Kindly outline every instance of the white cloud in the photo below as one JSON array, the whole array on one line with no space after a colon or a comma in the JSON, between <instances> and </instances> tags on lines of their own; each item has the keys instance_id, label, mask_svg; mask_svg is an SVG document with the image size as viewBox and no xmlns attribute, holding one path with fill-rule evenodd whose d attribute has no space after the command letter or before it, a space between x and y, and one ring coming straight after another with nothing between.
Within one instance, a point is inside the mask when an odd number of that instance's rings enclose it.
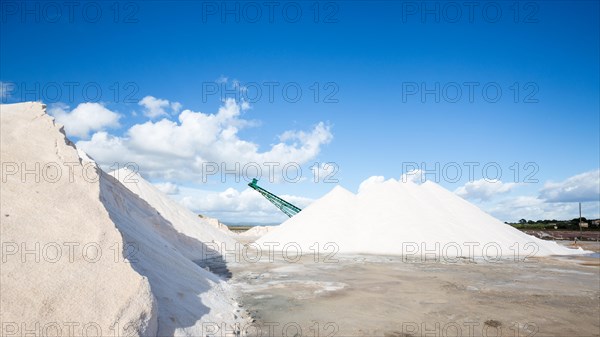
<instances>
[{"instance_id":1,"label":"white cloud","mask_svg":"<svg viewBox=\"0 0 600 337\"><path fill-rule=\"evenodd\" d=\"M259 145L239 138L238 133L240 129L253 125L253 123L240 117L243 107L232 99L227 99L215 115L185 110L179 114L177 122L166 119L133 125L123 136L116 136L103 132L96 133L87 141L80 141L76 145L91 155L103 168L116 162L122 163L133 162L138 164L142 173L152 179L165 181L185 180L202 181L202 174L206 173L207 163L223 166L229 170L234 169L238 174L248 163L255 163L263 168L263 177L268 175L269 169L264 163L279 163L275 170L281 170L283 166L289 163L305 164L314 159L320 152L322 146L330 142L333 137L329 127L323 123L319 123L310 131L286 131L280 137L280 142L263 151L259 151ZM219 173L213 176L220 179Z\"/></svg>"},{"instance_id":2,"label":"white cloud","mask_svg":"<svg viewBox=\"0 0 600 337\"><path fill-rule=\"evenodd\" d=\"M138 104L144 107L144 115L152 119L169 114L167 111L168 110L175 114L181 110L182 106L179 102L170 102L164 99L159 99L152 96L146 96L140 100Z\"/></svg>"},{"instance_id":3,"label":"white cloud","mask_svg":"<svg viewBox=\"0 0 600 337\"><path fill-rule=\"evenodd\" d=\"M493 180L479 179L479 180L467 182L464 186L458 188L453 192L460 196L467 199L487 201L501 194L507 193L513 189L518 184L514 183L504 183L498 180Z\"/></svg>"},{"instance_id":4,"label":"white cloud","mask_svg":"<svg viewBox=\"0 0 600 337\"><path fill-rule=\"evenodd\" d=\"M241 223L245 222L256 223L280 223L289 218L257 192L249 188L239 191L233 188L229 188L221 192L214 192L182 187L178 198L183 205L195 212L217 218L226 223ZM308 206L312 201L312 199L301 197L286 195L280 195L281 198L301 208Z\"/></svg>"},{"instance_id":5,"label":"white cloud","mask_svg":"<svg viewBox=\"0 0 600 337\"><path fill-rule=\"evenodd\" d=\"M540 198L548 202L575 202L596 201L600 201L600 170L595 170L573 176L561 182L554 182L550 181L545 183L544 187L540 192Z\"/></svg>"},{"instance_id":6,"label":"white cloud","mask_svg":"<svg viewBox=\"0 0 600 337\"><path fill-rule=\"evenodd\" d=\"M489 205L480 206L485 210L494 216L504 221L516 222L520 219L533 220L555 219L560 220L567 220L579 217L578 203L548 203L540 199L533 196L518 196L520 197L511 198ZM582 216L592 219L600 217L600 203L596 202L587 202L582 204Z\"/></svg>"},{"instance_id":7,"label":"white cloud","mask_svg":"<svg viewBox=\"0 0 600 337\"><path fill-rule=\"evenodd\" d=\"M178 185L175 184L170 182L166 182L162 183L155 183L153 184L157 189L166 194L171 195L177 194L179 193L179 189Z\"/></svg>"},{"instance_id":8,"label":"white cloud","mask_svg":"<svg viewBox=\"0 0 600 337\"><path fill-rule=\"evenodd\" d=\"M549 219L566 220L577 218L579 214L578 202L582 202L582 215L589 219L600 218L600 183L599 179L600 169L576 175L558 183L549 181L545 183L538 196L518 196L495 202L485 203L480 207L496 217L505 221L517 221L523 218L529 220Z\"/></svg>"},{"instance_id":9,"label":"white cloud","mask_svg":"<svg viewBox=\"0 0 600 337\"><path fill-rule=\"evenodd\" d=\"M55 119L59 123L63 125L68 136L75 136L81 138L88 138L90 132L102 130L111 127L118 127L120 115L108 109L99 103L82 103L68 113L69 106L61 103L53 105L48 111Z\"/></svg>"},{"instance_id":10,"label":"white cloud","mask_svg":"<svg viewBox=\"0 0 600 337\"><path fill-rule=\"evenodd\" d=\"M182 104L178 102L171 102L170 105L170 107L173 113L176 114L180 112L182 108Z\"/></svg>"}]
</instances>

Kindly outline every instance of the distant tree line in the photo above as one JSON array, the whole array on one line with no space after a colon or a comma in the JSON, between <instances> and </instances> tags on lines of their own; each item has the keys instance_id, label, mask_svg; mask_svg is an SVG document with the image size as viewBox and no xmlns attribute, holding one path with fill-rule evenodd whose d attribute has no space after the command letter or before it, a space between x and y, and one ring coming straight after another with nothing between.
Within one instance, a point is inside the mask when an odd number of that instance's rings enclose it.
<instances>
[{"instance_id":1,"label":"distant tree line","mask_svg":"<svg viewBox=\"0 0 600 337\"><path fill-rule=\"evenodd\" d=\"M579 226L580 218L575 218L570 220L558 220L554 219L550 220L549 219L541 220L532 220L520 219L518 223L513 223L505 222L508 224L516 228L523 229L538 229L555 230L553 229L562 230L579 230ZM581 221L588 223L588 228L583 228L583 230L600 230L600 226L597 220L589 220L582 216Z\"/></svg>"}]
</instances>

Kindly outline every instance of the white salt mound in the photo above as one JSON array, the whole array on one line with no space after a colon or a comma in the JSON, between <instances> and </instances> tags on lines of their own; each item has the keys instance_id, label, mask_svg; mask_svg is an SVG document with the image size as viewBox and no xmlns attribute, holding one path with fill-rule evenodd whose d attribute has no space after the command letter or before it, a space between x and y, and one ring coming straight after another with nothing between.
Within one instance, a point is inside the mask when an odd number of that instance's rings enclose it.
<instances>
[{"instance_id":1,"label":"white salt mound","mask_svg":"<svg viewBox=\"0 0 600 337\"><path fill-rule=\"evenodd\" d=\"M171 336L200 336L205 334L203 327L209 324L232 326L236 323L244 323L232 290L222 279L198 265L210 249L207 244L231 242L226 234L167 199L139 177L138 196L113 177L101 171L90 157L75 149L38 102L11 105L0 105L1 127L1 151L3 163L24 163L29 168L54 163L63 169L56 182L47 182L55 176L49 175L36 183L33 173L23 183L21 174L6 174L7 181L2 183L2 197L0 201L2 212L2 247L25 244L27 249L52 244L65 247L59 260L55 261L55 250L40 250L38 263L31 253L23 263L21 251L4 256L0 275L2 322L23 322L27 328L60 322L93 322L99 325L98 335ZM101 253L96 261L93 248L88 254L82 254L82 246L93 243ZM76 243L73 261L69 257L69 243ZM3 332L8 331L13 335L26 335L21 330L6 330L3 323ZM75 335L85 335L75 327Z\"/></svg>"},{"instance_id":2,"label":"white salt mound","mask_svg":"<svg viewBox=\"0 0 600 337\"><path fill-rule=\"evenodd\" d=\"M206 243L211 243L210 247L233 247L236 242L228 232L230 232L218 227L219 222L208 219L201 218L179 203L166 195L135 172L123 168L109 173L113 177L120 181L127 189L149 204L153 208L170 224L169 230L175 229L176 233L190 238ZM180 251L190 259L195 260L200 260L206 257L206 253L196 247L189 247L184 241L177 244ZM165 229L161 227L156 227L155 231L161 231Z\"/></svg>"},{"instance_id":3,"label":"white salt mound","mask_svg":"<svg viewBox=\"0 0 600 337\"><path fill-rule=\"evenodd\" d=\"M300 244L303 250L307 249L317 241L322 245L328 242L336 242L343 238L351 240L350 232L356 232L352 227L357 223L353 221L351 211L356 206L356 196L349 191L337 185L333 190L282 224L275 230L266 234L256 241L260 244L267 242L278 242L282 244L279 248L288 243L295 242Z\"/></svg>"},{"instance_id":4,"label":"white salt mound","mask_svg":"<svg viewBox=\"0 0 600 337\"><path fill-rule=\"evenodd\" d=\"M240 236L249 237L260 237L278 228L275 226L253 226L253 227L244 232L243 232L239 234Z\"/></svg>"},{"instance_id":5,"label":"white salt mound","mask_svg":"<svg viewBox=\"0 0 600 337\"><path fill-rule=\"evenodd\" d=\"M202 215L204 216L201 216L202 221L206 222L207 223L225 233L230 236L235 237L236 235L237 234L230 230L228 226L220 222L217 218L213 218L206 216Z\"/></svg>"},{"instance_id":6,"label":"white salt mound","mask_svg":"<svg viewBox=\"0 0 600 337\"><path fill-rule=\"evenodd\" d=\"M204 231L212 235L219 236L218 230L206 223L198 222L193 217L185 222L171 221L167 219L177 219L176 215L183 216L165 203L161 206L162 212L153 208L144 200L129 190L111 175L103 173L101 181L101 195L112 219L118 227L129 246L126 253L137 271L148 278L154 295L157 299L158 315L158 336L201 336L205 334L203 324L226 324L229 328L237 322L243 324L241 317L233 316L238 308L234 300L233 290L217 276L199 266L207 258L217 256L208 253L213 249L194 235ZM146 194L147 199L161 199L158 195ZM189 235L181 233L181 229L190 231ZM149 184L138 177L140 184ZM204 238L209 234L201 233Z\"/></svg>"},{"instance_id":7,"label":"white salt mound","mask_svg":"<svg viewBox=\"0 0 600 337\"><path fill-rule=\"evenodd\" d=\"M420 185L410 182L403 182L392 179L384 181L378 177L373 177L364 182L356 195L338 186L292 218L282 224L278 229L266 234L256 242L260 245L277 241L281 249L286 243L297 243L304 252L311 252L317 242L322 250L327 243L334 243L342 253L388 254L410 256L420 259L434 259L463 257L484 258L491 260L555 255L581 254L586 252L582 250L569 249L554 242L544 241L519 231L484 212L479 208L431 181Z\"/></svg>"},{"instance_id":8,"label":"white salt mound","mask_svg":"<svg viewBox=\"0 0 600 337\"><path fill-rule=\"evenodd\" d=\"M98 175L93 168L85 171L75 149L40 103L0 104L0 148L3 166L0 203L1 217L2 264L0 276L0 305L2 309L2 334L23 335L33 333L22 328L33 330L35 335L41 335L40 329L46 326L54 334L56 321L65 336L69 328L60 322L96 323L101 335L157 335L157 318L156 305L148 279L135 271L132 265L121 259L115 260L115 251L121 255L117 247L123 247L124 241L101 201ZM40 165L40 171L21 176L21 167L35 171L36 163ZM44 178L40 172L45 165L56 165L59 170L49 168ZM120 327L129 326L130 331L114 330L114 322L119 322ZM73 327L75 335L83 335L82 325ZM69 167L65 163L73 166L70 182ZM17 165L19 171L14 171L13 163ZM57 180L56 171L61 173ZM90 248L84 253L85 245Z\"/></svg>"}]
</instances>

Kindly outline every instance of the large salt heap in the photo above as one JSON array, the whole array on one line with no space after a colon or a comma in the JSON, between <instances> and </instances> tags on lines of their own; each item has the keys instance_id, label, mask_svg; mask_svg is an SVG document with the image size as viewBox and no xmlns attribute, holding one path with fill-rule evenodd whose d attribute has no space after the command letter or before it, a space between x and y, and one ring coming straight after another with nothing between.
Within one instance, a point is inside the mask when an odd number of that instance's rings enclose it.
<instances>
[{"instance_id":1,"label":"large salt heap","mask_svg":"<svg viewBox=\"0 0 600 337\"><path fill-rule=\"evenodd\" d=\"M198 265L213 243L231 243L229 236L210 225L196 220L150 188L142 195L157 206L160 211L111 176L101 171L89 157L75 149L38 102L11 105L0 105L2 158L1 212L2 255L1 278L2 335L25 335L36 329L35 335L202 336L211 331L220 335L222 326L229 329L237 323L244 323L232 289L218 276ZM39 165L38 173L23 173L23 167L30 171ZM140 178L142 186L147 183Z\"/></svg>"},{"instance_id":2,"label":"large salt heap","mask_svg":"<svg viewBox=\"0 0 600 337\"><path fill-rule=\"evenodd\" d=\"M351 219L351 211L354 207L356 196L349 191L337 185L334 189L302 211L282 224L278 228L268 232L267 234L257 241L258 243L278 242L282 244L277 248L282 248L284 244L295 242L299 243L304 251L309 251L309 247L318 241L322 245L328 242L336 242L341 239L348 240L352 239L348 233L355 232L355 228L347 227L357 223Z\"/></svg>"},{"instance_id":3,"label":"large salt heap","mask_svg":"<svg viewBox=\"0 0 600 337\"><path fill-rule=\"evenodd\" d=\"M278 227L274 226L253 226L253 227L244 232L240 233L239 236L244 237L255 237L257 238L263 236L271 231L276 229Z\"/></svg>"},{"instance_id":4,"label":"large salt heap","mask_svg":"<svg viewBox=\"0 0 600 337\"><path fill-rule=\"evenodd\" d=\"M585 251L565 248L554 242L544 241L519 231L484 212L477 207L435 183L429 182L419 185L409 181L403 182L392 179L380 182L370 178L356 195L338 186L275 230L260 238L257 243L262 245L277 242L280 248L292 243L299 245L303 252L311 252L317 242L322 250L328 242L336 245L340 252L348 253L388 254L409 256L418 259L436 260L460 257L481 258L492 260L554 255L581 254Z\"/></svg>"},{"instance_id":5,"label":"large salt heap","mask_svg":"<svg viewBox=\"0 0 600 337\"><path fill-rule=\"evenodd\" d=\"M235 246L235 241L232 237L230 231L220 228L217 220L216 222L201 218L182 205L170 198L147 181L137 173L125 168L121 168L108 174L121 182L121 184L158 211L164 220L170 223L169 230L174 230L181 235L173 237L178 238L184 236L204 243L209 245L204 250L200 250L183 242L177 244L180 250L190 259L195 261L210 258L213 252L207 252L208 249L218 252ZM161 231L165 228L156 227L156 231Z\"/></svg>"},{"instance_id":6,"label":"large salt heap","mask_svg":"<svg viewBox=\"0 0 600 337\"><path fill-rule=\"evenodd\" d=\"M2 257L0 279L0 306L2 310L2 335L87 335L157 335L156 305L148 279L135 271L131 264L122 257L121 250L125 242L99 198L100 190L97 171L81 164L76 150L65 137L62 131L44 111L43 105L39 103L0 105L2 178L0 204Z\"/></svg>"},{"instance_id":7,"label":"large salt heap","mask_svg":"<svg viewBox=\"0 0 600 337\"><path fill-rule=\"evenodd\" d=\"M204 242L196 237L181 232L179 229L196 226L195 234L204 231L218 230L207 224L173 222L177 208L173 209L164 204L160 212L153 208L143 199L129 190L111 175L102 172L101 187L101 196L111 217L125 238L126 244L125 254L130 256L134 268L141 274L147 277L157 301L158 313L158 336L203 336L214 323L220 328L224 323L229 329L237 323L243 323L237 304L234 300L232 289L216 275L199 266L207 259L218 256L218 251L214 252L210 242ZM145 196L149 199L159 198L150 194ZM140 183L146 183L139 176Z\"/></svg>"}]
</instances>

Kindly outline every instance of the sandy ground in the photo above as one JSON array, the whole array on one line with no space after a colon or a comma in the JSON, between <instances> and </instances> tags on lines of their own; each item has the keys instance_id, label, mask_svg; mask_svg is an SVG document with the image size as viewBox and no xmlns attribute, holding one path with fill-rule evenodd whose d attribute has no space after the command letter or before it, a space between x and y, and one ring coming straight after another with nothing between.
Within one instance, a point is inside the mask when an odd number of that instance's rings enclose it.
<instances>
[{"instance_id":1,"label":"sandy ground","mask_svg":"<svg viewBox=\"0 0 600 337\"><path fill-rule=\"evenodd\" d=\"M480 261L464 261L456 263L426 262L410 263L399 257L356 255L336 256L337 262L323 263L322 258L316 263L313 256L304 256L300 262L291 263L274 253L275 260L253 263L248 261L229 265L233 275L231 282L240 289L243 303L257 321L246 329L250 335L271 336L481 336L600 336L600 261L598 257L573 257L541 258L526 262L505 261L496 263ZM585 249L600 251L599 243L583 243Z\"/></svg>"}]
</instances>

